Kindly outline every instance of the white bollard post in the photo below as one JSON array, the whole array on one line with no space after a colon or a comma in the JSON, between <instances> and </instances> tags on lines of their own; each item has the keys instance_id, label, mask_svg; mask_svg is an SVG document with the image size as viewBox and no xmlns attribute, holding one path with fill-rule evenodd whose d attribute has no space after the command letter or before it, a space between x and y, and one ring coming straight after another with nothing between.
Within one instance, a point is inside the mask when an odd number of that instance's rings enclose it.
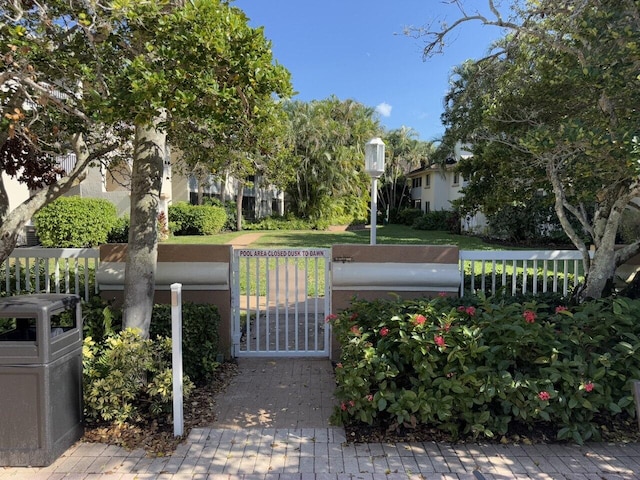
<instances>
[{"instance_id":1,"label":"white bollard post","mask_svg":"<svg viewBox=\"0 0 640 480\"><path fill-rule=\"evenodd\" d=\"M632 383L634 392L636 410L636 414L639 430L640 428L640 380L634 380Z\"/></svg>"},{"instance_id":2,"label":"white bollard post","mask_svg":"<svg viewBox=\"0 0 640 480\"><path fill-rule=\"evenodd\" d=\"M182 338L182 303L181 294L182 284L175 283L170 285L171 291L172 338L172 363L173 385L173 410L174 436L181 436L184 434L183 389Z\"/></svg>"}]
</instances>

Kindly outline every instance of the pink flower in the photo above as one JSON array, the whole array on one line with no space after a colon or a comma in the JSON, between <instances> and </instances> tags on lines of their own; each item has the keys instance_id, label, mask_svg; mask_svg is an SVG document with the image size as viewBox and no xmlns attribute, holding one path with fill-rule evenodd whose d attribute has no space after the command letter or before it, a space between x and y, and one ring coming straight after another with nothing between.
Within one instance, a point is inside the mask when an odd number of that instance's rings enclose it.
<instances>
[{"instance_id":1,"label":"pink flower","mask_svg":"<svg viewBox=\"0 0 640 480\"><path fill-rule=\"evenodd\" d=\"M336 364L336 368L343 368L343 364L341 362Z\"/></svg>"},{"instance_id":2,"label":"pink flower","mask_svg":"<svg viewBox=\"0 0 640 480\"><path fill-rule=\"evenodd\" d=\"M340 407L342 411L346 411L347 410L347 406L343 401L341 404L341 407Z\"/></svg>"},{"instance_id":3,"label":"pink flower","mask_svg":"<svg viewBox=\"0 0 640 480\"><path fill-rule=\"evenodd\" d=\"M526 322L531 324L534 323L537 316L535 312L531 310L525 310L523 314L523 316Z\"/></svg>"},{"instance_id":4,"label":"pink flower","mask_svg":"<svg viewBox=\"0 0 640 480\"><path fill-rule=\"evenodd\" d=\"M451 323L446 323L443 327L443 329L445 332L449 332L451 328Z\"/></svg>"},{"instance_id":5,"label":"pink flower","mask_svg":"<svg viewBox=\"0 0 640 480\"><path fill-rule=\"evenodd\" d=\"M458 312L463 313L466 311L466 307L462 305L460 306L458 306L457 309Z\"/></svg>"},{"instance_id":6,"label":"pink flower","mask_svg":"<svg viewBox=\"0 0 640 480\"><path fill-rule=\"evenodd\" d=\"M442 291L438 293L438 296L442 298L447 297L447 292Z\"/></svg>"},{"instance_id":7,"label":"pink flower","mask_svg":"<svg viewBox=\"0 0 640 480\"><path fill-rule=\"evenodd\" d=\"M352 333L356 335L361 335L361 333L359 327L357 325L353 325L350 330L351 332Z\"/></svg>"},{"instance_id":8,"label":"pink flower","mask_svg":"<svg viewBox=\"0 0 640 480\"><path fill-rule=\"evenodd\" d=\"M440 335L435 335L434 338L434 343L440 347L446 347L446 345L444 337Z\"/></svg>"},{"instance_id":9,"label":"pink flower","mask_svg":"<svg viewBox=\"0 0 640 480\"><path fill-rule=\"evenodd\" d=\"M367 401L372 402L374 400L374 396L371 394L369 394L365 397Z\"/></svg>"},{"instance_id":10,"label":"pink flower","mask_svg":"<svg viewBox=\"0 0 640 480\"><path fill-rule=\"evenodd\" d=\"M337 319L338 318L336 314L330 314L326 317L325 322L328 323Z\"/></svg>"},{"instance_id":11,"label":"pink flower","mask_svg":"<svg viewBox=\"0 0 640 480\"><path fill-rule=\"evenodd\" d=\"M592 382L588 382L584 384L584 389L586 392L590 392L594 389L594 385Z\"/></svg>"},{"instance_id":12,"label":"pink flower","mask_svg":"<svg viewBox=\"0 0 640 480\"><path fill-rule=\"evenodd\" d=\"M542 391L538 393L538 398L543 401L548 401L550 398L550 394L546 391Z\"/></svg>"},{"instance_id":13,"label":"pink flower","mask_svg":"<svg viewBox=\"0 0 640 480\"><path fill-rule=\"evenodd\" d=\"M353 321L358 318L358 314L359 313L355 312L351 315L350 319Z\"/></svg>"},{"instance_id":14,"label":"pink flower","mask_svg":"<svg viewBox=\"0 0 640 480\"><path fill-rule=\"evenodd\" d=\"M563 312L561 311L566 311L568 310L567 307L563 306L558 306L555 308L555 312L558 313Z\"/></svg>"},{"instance_id":15,"label":"pink flower","mask_svg":"<svg viewBox=\"0 0 640 480\"><path fill-rule=\"evenodd\" d=\"M476 308L472 306L470 306L466 308L465 312L470 316L474 316L476 312Z\"/></svg>"},{"instance_id":16,"label":"pink flower","mask_svg":"<svg viewBox=\"0 0 640 480\"><path fill-rule=\"evenodd\" d=\"M353 407L355 406L355 402L354 400L350 400L349 403L350 406Z\"/></svg>"},{"instance_id":17,"label":"pink flower","mask_svg":"<svg viewBox=\"0 0 640 480\"><path fill-rule=\"evenodd\" d=\"M423 325L426 321L427 320L426 317L420 314L416 316L413 323L416 325Z\"/></svg>"},{"instance_id":18,"label":"pink flower","mask_svg":"<svg viewBox=\"0 0 640 480\"><path fill-rule=\"evenodd\" d=\"M379 332L382 337L384 337L388 335L389 333L389 329L386 327L382 327Z\"/></svg>"}]
</instances>

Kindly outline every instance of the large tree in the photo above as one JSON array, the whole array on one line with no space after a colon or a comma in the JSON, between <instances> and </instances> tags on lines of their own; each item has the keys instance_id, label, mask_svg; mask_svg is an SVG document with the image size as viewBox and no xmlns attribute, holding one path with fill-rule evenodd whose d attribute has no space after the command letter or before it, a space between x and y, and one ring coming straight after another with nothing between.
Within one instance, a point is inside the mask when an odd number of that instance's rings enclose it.
<instances>
[{"instance_id":1,"label":"large tree","mask_svg":"<svg viewBox=\"0 0 640 480\"><path fill-rule=\"evenodd\" d=\"M489 57L464 66L455 77L444 117L448 139L466 141L474 144L473 172L468 169L469 191L485 198L479 204L495 208L501 197L508 202L519 196L525 199L537 193L551 195L554 210L566 234L583 255L586 279L579 293L580 298L599 298L613 279L616 267L640 250L640 239L619 250L614 247L622 213L640 195L638 154L634 150L634 140L640 133L640 77L640 2L631 0L542 0L525 2L512 19L504 18L492 0L487 0L493 15L469 14L439 31L424 32L431 37L424 54L436 51L450 32L467 21L478 20L486 24L506 28L508 33Z\"/></svg>"},{"instance_id":2,"label":"large tree","mask_svg":"<svg viewBox=\"0 0 640 480\"><path fill-rule=\"evenodd\" d=\"M425 164L429 163L435 150L434 144L419 140L418 134L414 129L405 126L385 133L383 139L385 143L385 169L380 186L379 204L382 211L398 210L410 201L410 185L406 177L409 172Z\"/></svg>"},{"instance_id":3,"label":"large tree","mask_svg":"<svg viewBox=\"0 0 640 480\"><path fill-rule=\"evenodd\" d=\"M45 7L39 3L16 1L0 3L0 168L32 191L32 197L10 211L6 185L0 177L0 261L4 260L15 247L19 233L39 209L70 189L74 183L82 179L88 165L112 153L121 142L122 125L114 128L96 121L101 96L106 93L105 84L100 73L109 60L87 47L90 38L95 40L95 34L103 29L103 24L90 25L88 18L73 16L68 2L50 0ZM65 173L57 162L57 157L70 152L76 153L75 167ZM84 94L88 84L93 95Z\"/></svg>"},{"instance_id":4,"label":"large tree","mask_svg":"<svg viewBox=\"0 0 640 480\"><path fill-rule=\"evenodd\" d=\"M68 0L43 3L15 1L3 9L3 35L9 40L3 52L5 61L15 62L16 53L29 57L2 80L16 83L24 99L27 85L35 91L47 91L46 85L55 85L54 93L66 88L62 102L52 93L33 97L33 116L37 119L46 114L56 118L65 114L64 128L54 123L50 130L60 136L62 147L102 125L132 125L136 130L133 161L131 226L125 290L125 324L148 332L153 297L157 240L156 224L163 160L167 158L166 136L180 125L190 125L207 131L211 142L224 142L231 138L233 145L247 146L245 131L251 127L253 138L268 131L261 126L271 117L276 103L272 95L287 95L291 89L288 71L272 62L270 50L261 30L248 28L246 15L219 0L169 1L144 2L125 0L104 3ZM22 138L33 142L39 153L47 144L47 136L29 136L33 121ZM22 99L14 100L8 95L3 101L3 108L13 108L11 102L22 105ZM7 137L15 136L15 122L6 126ZM57 192L66 180L56 180L52 188ZM90 161L91 152L81 158L83 167ZM260 143L256 140L249 144L253 148ZM40 154L38 162L48 158Z\"/></svg>"},{"instance_id":5,"label":"large tree","mask_svg":"<svg viewBox=\"0 0 640 480\"><path fill-rule=\"evenodd\" d=\"M289 206L297 216L314 220L337 221L341 222L367 219L367 194L370 180L364 172L364 145L370 138L381 135L381 130L374 116L374 110L352 100L342 101L333 96L326 99L306 103L298 101L286 103L285 107L289 116L293 163L297 166L295 180L287 190L290 200Z\"/></svg>"}]
</instances>

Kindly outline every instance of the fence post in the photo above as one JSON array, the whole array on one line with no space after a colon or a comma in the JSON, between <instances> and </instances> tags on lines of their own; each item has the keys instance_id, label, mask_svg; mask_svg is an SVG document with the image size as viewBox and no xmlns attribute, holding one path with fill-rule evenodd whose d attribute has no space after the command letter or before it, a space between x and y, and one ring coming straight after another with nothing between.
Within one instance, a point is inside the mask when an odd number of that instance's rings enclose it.
<instances>
[{"instance_id":1,"label":"fence post","mask_svg":"<svg viewBox=\"0 0 640 480\"><path fill-rule=\"evenodd\" d=\"M173 390L173 412L174 436L182 436L184 432L183 405L183 375L182 352L182 303L181 294L182 284L175 283L170 285L171 291L172 338L172 358Z\"/></svg>"}]
</instances>

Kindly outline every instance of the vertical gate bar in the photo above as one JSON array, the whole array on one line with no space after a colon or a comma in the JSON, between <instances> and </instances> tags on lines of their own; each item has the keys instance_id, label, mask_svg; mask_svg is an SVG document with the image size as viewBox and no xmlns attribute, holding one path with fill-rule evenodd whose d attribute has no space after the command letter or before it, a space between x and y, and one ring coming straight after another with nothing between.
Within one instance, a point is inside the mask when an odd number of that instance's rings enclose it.
<instances>
[{"instance_id":1,"label":"vertical gate bar","mask_svg":"<svg viewBox=\"0 0 640 480\"><path fill-rule=\"evenodd\" d=\"M546 258L543 262L543 274L544 272L543 279L543 291L545 294L548 290L548 261Z\"/></svg>"},{"instance_id":2,"label":"vertical gate bar","mask_svg":"<svg viewBox=\"0 0 640 480\"><path fill-rule=\"evenodd\" d=\"M251 257L245 257L245 263L244 267L246 276L245 297L246 302L245 305L245 335L246 351L249 352L252 350L251 343L251 329L250 325L251 321L251 311L250 304L251 290L250 261Z\"/></svg>"},{"instance_id":3,"label":"vertical gate bar","mask_svg":"<svg viewBox=\"0 0 640 480\"><path fill-rule=\"evenodd\" d=\"M574 260L574 288L577 287L577 286L579 282L578 274L579 270L579 262L578 260Z\"/></svg>"},{"instance_id":4,"label":"vertical gate bar","mask_svg":"<svg viewBox=\"0 0 640 480\"><path fill-rule=\"evenodd\" d=\"M331 300L330 289L331 285L330 280L330 258L329 251L325 250L324 253L325 276L324 291L324 307L323 318L331 312ZM324 333L324 352L328 355L330 355L331 351L330 331L331 327L329 323L323 323Z\"/></svg>"},{"instance_id":5,"label":"vertical gate bar","mask_svg":"<svg viewBox=\"0 0 640 480\"><path fill-rule=\"evenodd\" d=\"M284 303L285 329L285 351L289 351L289 293L289 258L288 256L283 259L284 267L285 284L284 293L285 300Z\"/></svg>"},{"instance_id":6,"label":"vertical gate bar","mask_svg":"<svg viewBox=\"0 0 640 480\"><path fill-rule=\"evenodd\" d=\"M255 320L255 324L254 328L256 336L255 351L260 351L260 338L261 340L260 332L261 316L262 310L260 307L260 300L261 286L260 282L261 276L261 257L256 257L255 260L256 288L255 301L256 301Z\"/></svg>"},{"instance_id":7,"label":"vertical gate bar","mask_svg":"<svg viewBox=\"0 0 640 480\"><path fill-rule=\"evenodd\" d=\"M523 260L523 282L522 293L525 294L527 290L527 279L528 277L527 272L528 274L527 260Z\"/></svg>"},{"instance_id":8,"label":"vertical gate bar","mask_svg":"<svg viewBox=\"0 0 640 480\"><path fill-rule=\"evenodd\" d=\"M309 347L317 351L318 347L318 323L319 301L318 267L318 260L316 256L311 260L312 264L311 268L313 269L312 283L311 288L313 288L315 292L314 299L313 322L313 347Z\"/></svg>"},{"instance_id":9,"label":"vertical gate bar","mask_svg":"<svg viewBox=\"0 0 640 480\"><path fill-rule=\"evenodd\" d=\"M309 298L308 293L310 288L309 285L309 257L305 257L304 261L305 267L304 269L305 273L304 280L305 292L307 292L305 299L304 309L305 311L304 327L305 343L305 350L309 350L309 318L308 320L309 312Z\"/></svg>"},{"instance_id":10,"label":"vertical gate bar","mask_svg":"<svg viewBox=\"0 0 640 480\"><path fill-rule=\"evenodd\" d=\"M265 258L265 271L266 285L265 296L266 300L265 313L265 321L264 330L265 346L264 351L268 351L270 346L271 336L271 324L270 326L271 318L270 316L271 312L271 301L272 303L271 294L271 260L267 255Z\"/></svg>"},{"instance_id":11,"label":"vertical gate bar","mask_svg":"<svg viewBox=\"0 0 640 480\"><path fill-rule=\"evenodd\" d=\"M512 296L516 296L517 284L517 261L513 259L512 264Z\"/></svg>"},{"instance_id":12,"label":"vertical gate bar","mask_svg":"<svg viewBox=\"0 0 640 480\"><path fill-rule=\"evenodd\" d=\"M319 291L319 272L318 274L319 267L318 262L318 258L316 255L314 258L315 286L316 294L316 306L314 320L314 350L318 351L319 346L318 344L319 326L318 318L319 302L319 296L317 292Z\"/></svg>"},{"instance_id":13,"label":"vertical gate bar","mask_svg":"<svg viewBox=\"0 0 640 480\"><path fill-rule=\"evenodd\" d=\"M279 259L277 256L275 259L275 295L276 299L275 306L275 350L276 352L280 351L280 311L279 307L280 295L280 283L279 279L280 275L280 264Z\"/></svg>"},{"instance_id":14,"label":"vertical gate bar","mask_svg":"<svg viewBox=\"0 0 640 480\"><path fill-rule=\"evenodd\" d=\"M568 267L569 261L565 259L564 264L564 275L563 290L563 294L565 297L568 293Z\"/></svg>"},{"instance_id":15,"label":"vertical gate bar","mask_svg":"<svg viewBox=\"0 0 640 480\"><path fill-rule=\"evenodd\" d=\"M553 264L553 292L557 294L558 284L558 261L554 259Z\"/></svg>"},{"instance_id":16,"label":"vertical gate bar","mask_svg":"<svg viewBox=\"0 0 640 480\"><path fill-rule=\"evenodd\" d=\"M538 263L537 259L534 259L533 264L533 279L532 290L534 295L537 294L538 288L537 289L538 277Z\"/></svg>"},{"instance_id":17,"label":"vertical gate bar","mask_svg":"<svg viewBox=\"0 0 640 480\"><path fill-rule=\"evenodd\" d=\"M294 274L295 285L294 296L294 306L295 328L295 351L300 351L299 340L299 321L300 323L299 314L299 303L298 301L300 297L299 284L299 277L298 258L294 256L293 261L295 267Z\"/></svg>"}]
</instances>

